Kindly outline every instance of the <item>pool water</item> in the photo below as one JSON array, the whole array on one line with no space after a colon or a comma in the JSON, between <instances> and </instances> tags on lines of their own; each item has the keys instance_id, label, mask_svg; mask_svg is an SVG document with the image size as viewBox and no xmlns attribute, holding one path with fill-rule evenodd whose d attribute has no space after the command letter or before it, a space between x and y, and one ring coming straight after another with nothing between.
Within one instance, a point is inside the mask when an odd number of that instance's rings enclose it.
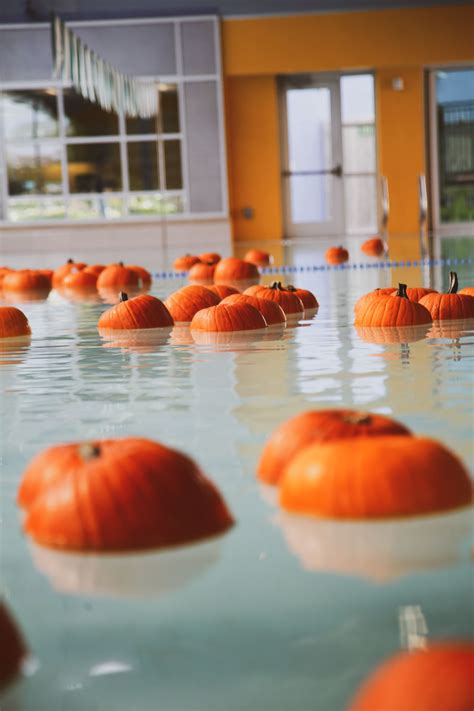
<instances>
[{"instance_id":1,"label":"pool water","mask_svg":"<svg viewBox=\"0 0 474 711\"><path fill-rule=\"evenodd\" d=\"M272 491L259 485L254 474L261 449L269 433L285 419L308 408L351 407L392 415L418 433L439 439L460 455L472 471L472 432L474 323L410 343L374 343L363 340L353 326L353 302L367 290L404 281L444 288L448 281L449 265L369 267L369 259L356 269L291 272L291 282L315 292L321 305L317 316L292 328L225 344L194 344L186 332L172 332L166 342L102 341L95 327L104 305L71 303L53 292L45 302L19 304L33 327L32 343L0 354L2 487L1 492L1 580L4 595L37 659L26 678L9 687L0 702L4 711L342 711L362 679L385 657L399 649L424 644L426 639L465 638L472 634L472 576L469 514L434 517L429 521L373 526L345 527L281 514ZM237 522L225 536L176 551L104 558L60 554L32 546L23 535L15 497L22 471L35 453L53 443L130 435L149 437L190 454L219 487ZM278 264L306 266L322 262L312 249L304 246L279 252ZM183 284L184 280L156 279L151 292L162 298ZM460 285L474 284L473 264L468 259L457 267ZM133 261L160 270L163 262L135 252ZM76 255L96 262L98 255Z\"/></svg>"}]
</instances>

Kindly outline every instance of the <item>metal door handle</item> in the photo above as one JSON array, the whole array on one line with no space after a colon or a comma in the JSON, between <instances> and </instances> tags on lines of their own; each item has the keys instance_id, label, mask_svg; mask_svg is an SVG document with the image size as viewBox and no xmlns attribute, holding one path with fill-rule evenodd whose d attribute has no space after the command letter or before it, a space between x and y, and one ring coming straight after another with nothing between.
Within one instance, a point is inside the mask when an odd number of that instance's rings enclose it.
<instances>
[{"instance_id":1,"label":"metal door handle","mask_svg":"<svg viewBox=\"0 0 474 711\"><path fill-rule=\"evenodd\" d=\"M335 168L324 170L314 170L292 171L286 170L281 173L285 177L298 176L302 176L323 175L330 174L338 177L342 177L342 166L339 164L334 167Z\"/></svg>"}]
</instances>

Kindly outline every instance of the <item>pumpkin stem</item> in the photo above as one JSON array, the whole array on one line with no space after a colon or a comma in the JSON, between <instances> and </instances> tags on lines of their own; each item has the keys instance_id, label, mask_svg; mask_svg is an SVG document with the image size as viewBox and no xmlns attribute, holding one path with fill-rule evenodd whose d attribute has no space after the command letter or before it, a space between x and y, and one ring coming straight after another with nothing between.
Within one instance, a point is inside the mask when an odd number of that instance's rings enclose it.
<instances>
[{"instance_id":1,"label":"pumpkin stem","mask_svg":"<svg viewBox=\"0 0 474 711\"><path fill-rule=\"evenodd\" d=\"M295 286L290 284L286 286L286 290L291 292L295 292L297 290Z\"/></svg>"},{"instance_id":2,"label":"pumpkin stem","mask_svg":"<svg viewBox=\"0 0 474 711\"><path fill-rule=\"evenodd\" d=\"M354 412L356 413L349 414L344 417L344 421L351 424L370 424L372 418L370 414L361 412Z\"/></svg>"},{"instance_id":3,"label":"pumpkin stem","mask_svg":"<svg viewBox=\"0 0 474 711\"><path fill-rule=\"evenodd\" d=\"M71 258L70 258L67 260L67 264L73 264L74 262L75 261Z\"/></svg>"},{"instance_id":4,"label":"pumpkin stem","mask_svg":"<svg viewBox=\"0 0 474 711\"><path fill-rule=\"evenodd\" d=\"M128 294L124 292L120 292L119 295L119 302L121 303L126 301L129 299Z\"/></svg>"},{"instance_id":5,"label":"pumpkin stem","mask_svg":"<svg viewBox=\"0 0 474 711\"><path fill-rule=\"evenodd\" d=\"M117 266L124 267L124 263L123 261L119 261L118 264L119 265Z\"/></svg>"},{"instance_id":6,"label":"pumpkin stem","mask_svg":"<svg viewBox=\"0 0 474 711\"><path fill-rule=\"evenodd\" d=\"M101 451L100 446L91 442L83 442L79 447L79 454L84 461L89 461L96 458L100 457Z\"/></svg>"},{"instance_id":7,"label":"pumpkin stem","mask_svg":"<svg viewBox=\"0 0 474 711\"><path fill-rule=\"evenodd\" d=\"M450 272L450 283L449 287L448 294L456 294L458 289L458 280L457 273L455 272Z\"/></svg>"},{"instance_id":8,"label":"pumpkin stem","mask_svg":"<svg viewBox=\"0 0 474 711\"><path fill-rule=\"evenodd\" d=\"M399 283L398 289L395 295L399 297L405 298L408 299L407 290L407 286L408 285Z\"/></svg>"},{"instance_id":9,"label":"pumpkin stem","mask_svg":"<svg viewBox=\"0 0 474 711\"><path fill-rule=\"evenodd\" d=\"M272 283L269 288L275 290L285 290L280 281L276 281Z\"/></svg>"}]
</instances>

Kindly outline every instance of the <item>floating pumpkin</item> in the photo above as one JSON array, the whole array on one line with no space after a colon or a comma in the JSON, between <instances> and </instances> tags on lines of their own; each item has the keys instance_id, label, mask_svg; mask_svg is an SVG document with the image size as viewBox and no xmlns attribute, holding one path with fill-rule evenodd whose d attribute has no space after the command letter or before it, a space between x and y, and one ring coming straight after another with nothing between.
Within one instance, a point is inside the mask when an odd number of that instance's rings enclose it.
<instances>
[{"instance_id":1,"label":"floating pumpkin","mask_svg":"<svg viewBox=\"0 0 474 711\"><path fill-rule=\"evenodd\" d=\"M257 266L263 266L270 265L272 261L272 256L268 252L257 249L251 249L245 254L244 259L246 261L256 265Z\"/></svg>"},{"instance_id":2,"label":"floating pumpkin","mask_svg":"<svg viewBox=\"0 0 474 711\"><path fill-rule=\"evenodd\" d=\"M198 311L193 318L190 325L191 330L197 330L211 332L248 331L250 330L263 329L267 327L267 323L262 313L248 303L242 303L224 304L220 304Z\"/></svg>"},{"instance_id":3,"label":"floating pumpkin","mask_svg":"<svg viewBox=\"0 0 474 711\"><path fill-rule=\"evenodd\" d=\"M433 320L446 320L467 319L474 318L474 297L466 294L458 294L458 280L456 272L450 272L450 284L448 293L444 294L434 293L429 294L421 299L420 304L424 306L430 313Z\"/></svg>"},{"instance_id":4,"label":"floating pumpkin","mask_svg":"<svg viewBox=\"0 0 474 711\"><path fill-rule=\"evenodd\" d=\"M21 670L24 661L28 654L27 648L20 632L17 626L3 603L0 601L0 638L2 642L0 646L0 689L3 689L8 684L13 681Z\"/></svg>"},{"instance_id":5,"label":"floating pumpkin","mask_svg":"<svg viewBox=\"0 0 474 711\"><path fill-rule=\"evenodd\" d=\"M12 271L14 271L13 270L7 267L0 267L0 287L1 289L4 277Z\"/></svg>"},{"instance_id":6,"label":"floating pumpkin","mask_svg":"<svg viewBox=\"0 0 474 711\"><path fill-rule=\"evenodd\" d=\"M287 316L292 316L294 317L303 315L304 311L304 306L301 300L293 291L289 290L282 286L281 282L273 282L272 286L262 289L257 292L258 298L271 300L279 304Z\"/></svg>"},{"instance_id":7,"label":"floating pumpkin","mask_svg":"<svg viewBox=\"0 0 474 711\"><path fill-rule=\"evenodd\" d=\"M429 311L420 303L410 301L406 293L406 285L400 284L398 290L393 294L378 297L367 302L358 308L355 313L355 326L382 327L390 327L394 326L401 327L419 325L427 323L431 323L431 316Z\"/></svg>"},{"instance_id":8,"label":"floating pumpkin","mask_svg":"<svg viewBox=\"0 0 474 711\"><path fill-rule=\"evenodd\" d=\"M123 551L164 547L187 543L222 533L232 525L233 520L220 494L190 458L179 452L147 439L129 438L53 446L36 456L24 472L17 501L26 509L24 529L37 543L49 547L81 551Z\"/></svg>"},{"instance_id":9,"label":"floating pumpkin","mask_svg":"<svg viewBox=\"0 0 474 711\"><path fill-rule=\"evenodd\" d=\"M358 438L356 442L347 438L325 444L312 444L305 448L290 461L280 482L280 502L283 508L296 513L339 519L377 519L430 514L470 506L472 499L472 483L469 475L462 463L455 455L438 442L426 438L386 435L388 436Z\"/></svg>"},{"instance_id":10,"label":"floating pumpkin","mask_svg":"<svg viewBox=\"0 0 474 711\"><path fill-rule=\"evenodd\" d=\"M354 311L355 313L360 309L366 306L370 302L377 299L381 296L391 295L397 290L392 287L386 287L384 288L378 288L372 291L365 294L358 299L354 306Z\"/></svg>"},{"instance_id":11,"label":"floating pumpkin","mask_svg":"<svg viewBox=\"0 0 474 711\"><path fill-rule=\"evenodd\" d=\"M62 285L62 282L65 276L70 273L72 269L82 270L88 266L84 263L76 262L70 258L65 264L55 270L53 274L52 281L52 286L56 288Z\"/></svg>"},{"instance_id":12,"label":"floating pumpkin","mask_svg":"<svg viewBox=\"0 0 474 711\"><path fill-rule=\"evenodd\" d=\"M139 295L129 300L127 293L122 292L120 295L120 302L102 314L99 319L98 324L99 330L121 330L144 329L170 327L174 324L173 319L166 306L157 298L147 294Z\"/></svg>"},{"instance_id":13,"label":"floating pumpkin","mask_svg":"<svg viewBox=\"0 0 474 711\"><path fill-rule=\"evenodd\" d=\"M215 270L216 266L214 262L198 262L191 267L188 273L188 277L191 282L203 282L211 284L212 283Z\"/></svg>"},{"instance_id":14,"label":"floating pumpkin","mask_svg":"<svg viewBox=\"0 0 474 711\"><path fill-rule=\"evenodd\" d=\"M83 269L85 272L93 274L97 276L98 277L102 271L104 271L106 267L105 265L95 264L97 265L89 265Z\"/></svg>"},{"instance_id":15,"label":"floating pumpkin","mask_svg":"<svg viewBox=\"0 0 474 711\"><path fill-rule=\"evenodd\" d=\"M456 642L445 641L430 644L429 648L398 652L377 668L362 685L347 711L471 711L474 707L474 685L473 680L474 658L474 644L467 642Z\"/></svg>"},{"instance_id":16,"label":"floating pumpkin","mask_svg":"<svg viewBox=\"0 0 474 711\"><path fill-rule=\"evenodd\" d=\"M438 293L434 290L429 288L421 287L409 287L406 289L407 297L412 301L419 302L422 298L428 294L433 293Z\"/></svg>"},{"instance_id":17,"label":"floating pumpkin","mask_svg":"<svg viewBox=\"0 0 474 711\"><path fill-rule=\"evenodd\" d=\"M336 247L331 247L327 250L325 254L325 258L328 264L332 265L336 265L344 263L348 261L349 257L348 250L341 246Z\"/></svg>"},{"instance_id":18,"label":"floating pumpkin","mask_svg":"<svg viewBox=\"0 0 474 711\"><path fill-rule=\"evenodd\" d=\"M228 257L218 262L214 274L214 282L217 284L226 284L238 281L248 281L259 280L260 276L258 269L255 265L235 257Z\"/></svg>"},{"instance_id":19,"label":"floating pumpkin","mask_svg":"<svg viewBox=\"0 0 474 711\"><path fill-rule=\"evenodd\" d=\"M80 291L95 290L98 277L97 275L84 269L80 271L71 270L64 278L61 286L66 289L70 289Z\"/></svg>"},{"instance_id":20,"label":"floating pumpkin","mask_svg":"<svg viewBox=\"0 0 474 711\"><path fill-rule=\"evenodd\" d=\"M106 290L111 289L120 290L127 287L140 288L140 278L137 272L120 263L107 266L100 274L97 280L97 288Z\"/></svg>"},{"instance_id":21,"label":"floating pumpkin","mask_svg":"<svg viewBox=\"0 0 474 711\"><path fill-rule=\"evenodd\" d=\"M319 308L319 304L316 298L312 292L308 290L300 288L294 287L293 285L289 285L285 287L287 291L289 291L293 293L300 298L304 306L306 312L310 312L315 311Z\"/></svg>"},{"instance_id":22,"label":"floating pumpkin","mask_svg":"<svg viewBox=\"0 0 474 711\"><path fill-rule=\"evenodd\" d=\"M14 307L6 306L0 306L0 338L6 338L26 336L31 334L31 329L28 320L21 310Z\"/></svg>"},{"instance_id":23,"label":"floating pumpkin","mask_svg":"<svg viewBox=\"0 0 474 711\"><path fill-rule=\"evenodd\" d=\"M194 255L187 254L183 256L178 258L174 262L173 266L176 271L188 271L192 266L200 261L199 257Z\"/></svg>"},{"instance_id":24,"label":"floating pumpkin","mask_svg":"<svg viewBox=\"0 0 474 711\"><path fill-rule=\"evenodd\" d=\"M256 295L262 290L269 288L268 286L260 285L261 284L258 284L250 286L243 291L243 293L247 295L254 296Z\"/></svg>"},{"instance_id":25,"label":"floating pumpkin","mask_svg":"<svg viewBox=\"0 0 474 711\"><path fill-rule=\"evenodd\" d=\"M48 276L37 270L24 269L26 270L20 270L12 271L4 276L2 285L3 291L28 292L49 292L51 288L51 282Z\"/></svg>"},{"instance_id":26,"label":"floating pumpkin","mask_svg":"<svg viewBox=\"0 0 474 711\"><path fill-rule=\"evenodd\" d=\"M384 243L382 239L378 237L375 237L365 240L361 246L361 251L370 256L380 256L384 253L385 249Z\"/></svg>"},{"instance_id":27,"label":"floating pumpkin","mask_svg":"<svg viewBox=\"0 0 474 711\"><path fill-rule=\"evenodd\" d=\"M54 271L50 269L39 269L38 272L42 274L48 279L50 289L52 286L52 281L54 273Z\"/></svg>"},{"instance_id":28,"label":"floating pumpkin","mask_svg":"<svg viewBox=\"0 0 474 711\"><path fill-rule=\"evenodd\" d=\"M206 287L217 295L221 300L233 294L238 294L241 292L236 288L222 284L214 285Z\"/></svg>"},{"instance_id":29,"label":"floating pumpkin","mask_svg":"<svg viewBox=\"0 0 474 711\"><path fill-rule=\"evenodd\" d=\"M268 326L286 324L286 317L284 311L276 302L266 299L259 299L258 296L251 296L244 294L234 294L227 297L220 302L222 304L241 303L247 303L253 306L262 313L268 325Z\"/></svg>"},{"instance_id":30,"label":"floating pumpkin","mask_svg":"<svg viewBox=\"0 0 474 711\"><path fill-rule=\"evenodd\" d=\"M220 297L208 288L198 285L190 285L182 288L170 295L164 302L171 315L176 323L190 323L197 312L208 307L217 305L220 301Z\"/></svg>"},{"instance_id":31,"label":"floating pumpkin","mask_svg":"<svg viewBox=\"0 0 474 711\"><path fill-rule=\"evenodd\" d=\"M201 262L213 264L217 264L221 259L221 255L217 253L211 252L207 253L204 253L200 254L198 258Z\"/></svg>"},{"instance_id":32,"label":"floating pumpkin","mask_svg":"<svg viewBox=\"0 0 474 711\"><path fill-rule=\"evenodd\" d=\"M152 277L151 273L142 266L132 265L126 265L126 268L136 272L139 278L139 286L147 287L151 285L152 281Z\"/></svg>"},{"instance_id":33,"label":"floating pumpkin","mask_svg":"<svg viewBox=\"0 0 474 711\"><path fill-rule=\"evenodd\" d=\"M459 294L464 295L474 296L474 287L465 287L459 291ZM1 275L0 277L1 279Z\"/></svg>"},{"instance_id":34,"label":"floating pumpkin","mask_svg":"<svg viewBox=\"0 0 474 711\"><path fill-rule=\"evenodd\" d=\"M257 473L260 480L270 484L277 484L294 457L310 444L331 442L335 440L346 439L353 440L360 437L376 437L384 435L410 435L410 431L402 424L392 419L382 415L345 409L328 409L307 411L285 421L274 431L264 448L258 466Z\"/></svg>"}]
</instances>

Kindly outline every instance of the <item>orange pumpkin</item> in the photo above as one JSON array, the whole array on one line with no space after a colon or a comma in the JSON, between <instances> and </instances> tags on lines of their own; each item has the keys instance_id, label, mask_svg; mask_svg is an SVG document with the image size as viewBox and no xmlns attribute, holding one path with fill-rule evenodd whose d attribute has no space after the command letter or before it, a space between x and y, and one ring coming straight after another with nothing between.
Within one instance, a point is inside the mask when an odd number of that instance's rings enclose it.
<instances>
[{"instance_id":1,"label":"orange pumpkin","mask_svg":"<svg viewBox=\"0 0 474 711\"><path fill-rule=\"evenodd\" d=\"M0 689L2 689L14 679L21 670L22 664L28 653L25 643L19 630L13 619L2 602L0 602L0 638L2 642L0 646Z\"/></svg>"},{"instance_id":2,"label":"orange pumpkin","mask_svg":"<svg viewBox=\"0 0 474 711\"><path fill-rule=\"evenodd\" d=\"M392 287L387 287L385 288L378 288L372 291L365 294L358 299L354 306L354 311L355 313L361 308L366 306L367 304L375 299L377 299L381 296L391 295L397 290Z\"/></svg>"},{"instance_id":3,"label":"orange pumpkin","mask_svg":"<svg viewBox=\"0 0 474 711\"><path fill-rule=\"evenodd\" d=\"M52 281L52 286L55 288L61 286L64 278L73 268L80 270L84 269L87 265L83 263L74 262L74 260L70 258L67 263L56 269L53 274Z\"/></svg>"},{"instance_id":4,"label":"orange pumpkin","mask_svg":"<svg viewBox=\"0 0 474 711\"><path fill-rule=\"evenodd\" d=\"M62 287L66 289L71 289L79 291L95 290L98 277L97 275L84 269L80 271L72 270L65 276L62 283Z\"/></svg>"},{"instance_id":5,"label":"orange pumpkin","mask_svg":"<svg viewBox=\"0 0 474 711\"><path fill-rule=\"evenodd\" d=\"M140 266L134 265L126 265L126 268L136 272L139 278L139 286L143 286L147 287L151 285L152 281L152 276L150 272L144 268Z\"/></svg>"},{"instance_id":6,"label":"orange pumpkin","mask_svg":"<svg viewBox=\"0 0 474 711\"><path fill-rule=\"evenodd\" d=\"M471 711L474 707L474 685L473 680L474 658L474 644L467 642L456 642L445 641L432 644L426 649L399 652L390 658L377 668L362 685L349 707L347 711Z\"/></svg>"},{"instance_id":7,"label":"orange pumpkin","mask_svg":"<svg viewBox=\"0 0 474 711\"><path fill-rule=\"evenodd\" d=\"M84 268L84 271L95 275L98 277L100 274L106 267L105 265L101 265L97 264L98 265L90 265Z\"/></svg>"},{"instance_id":8,"label":"orange pumpkin","mask_svg":"<svg viewBox=\"0 0 474 711\"><path fill-rule=\"evenodd\" d=\"M283 422L272 434L264 448L259 462L257 472L259 479L269 484L275 484L279 482L289 464L302 451L311 444L322 444L336 440L345 439L353 440L362 437L377 437L385 435L411 435L410 431L403 425L392 419L382 415L356 411L347 409L325 409L304 412Z\"/></svg>"},{"instance_id":9,"label":"orange pumpkin","mask_svg":"<svg viewBox=\"0 0 474 711\"><path fill-rule=\"evenodd\" d=\"M252 285L247 288L242 292L246 295L254 296L256 295L261 291L266 289L270 287L258 284L256 285Z\"/></svg>"},{"instance_id":10,"label":"orange pumpkin","mask_svg":"<svg viewBox=\"0 0 474 711\"><path fill-rule=\"evenodd\" d=\"M341 264L347 262L349 258L349 254L347 250L341 246L336 247L331 247L327 250L325 254L325 258L328 264L332 265L336 265Z\"/></svg>"},{"instance_id":11,"label":"orange pumpkin","mask_svg":"<svg viewBox=\"0 0 474 711\"><path fill-rule=\"evenodd\" d=\"M231 286L224 285L218 284L220 285L214 285L206 287L217 295L221 300L233 294L240 294L239 290Z\"/></svg>"},{"instance_id":12,"label":"orange pumpkin","mask_svg":"<svg viewBox=\"0 0 474 711\"><path fill-rule=\"evenodd\" d=\"M174 324L173 319L166 306L159 299L147 294L139 295L129 300L127 294L122 292L120 295L120 302L103 313L100 317L98 323L99 330L121 330L144 329L170 327Z\"/></svg>"},{"instance_id":13,"label":"orange pumpkin","mask_svg":"<svg viewBox=\"0 0 474 711\"><path fill-rule=\"evenodd\" d=\"M31 334L31 329L28 320L21 310L14 307L4 306L0 306L0 338L6 338L26 336Z\"/></svg>"},{"instance_id":14,"label":"orange pumpkin","mask_svg":"<svg viewBox=\"0 0 474 711\"><path fill-rule=\"evenodd\" d=\"M126 287L139 288L140 286L140 278L136 271L124 266L123 264L114 264L106 267L100 274L97 280L97 288L106 290L109 289L114 289L119 291Z\"/></svg>"},{"instance_id":15,"label":"orange pumpkin","mask_svg":"<svg viewBox=\"0 0 474 711\"><path fill-rule=\"evenodd\" d=\"M431 316L429 311L420 303L410 301L407 296L406 291L406 285L400 283L398 291L391 295L381 296L366 302L355 311L355 326L378 327L390 327L395 326L399 327L414 326L432 322Z\"/></svg>"},{"instance_id":16,"label":"orange pumpkin","mask_svg":"<svg viewBox=\"0 0 474 711\"><path fill-rule=\"evenodd\" d=\"M358 438L357 442L347 438L322 445L318 443L305 448L291 460L280 481L280 502L283 508L297 513L337 519L376 519L425 515L469 506L472 500L472 483L469 475L462 463L453 453L436 441L424 438L387 435L388 436Z\"/></svg>"},{"instance_id":17,"label":"orange pumpkin","mask_svg":"<svg viewBox=\"0 0 474 711\"><path fill-rule=\"evenodd\" d=\"M428 294L433 293L438 293L434 290L429 288L421 287L407 287L406 291L408 299L412 301L419 302L421 298L422 298Z\"/></svg>"},{"instance_id":18,"label":"orange pumpkin","mask_svg":"<svg viewBox=\"0 0 474 711\"><path fill-rule=\"evenodd\" d=\"M164 302L171 315L176 323L190 323L197 312L208 307L217 305L220 301L220 297L209 289L203 286L195 285L190 285L182 288L170 295Z\"/></svg>"},{"instance_id":19,"label":"orange pumpkin","mask_svg":"<svg viewBox=\"0 0 474 711\"><path fill-rule=\"evenodd\" d=\"M51 288L51 282L49 277L37 270L32 270L27 269L23 270L12 271L4 276L2 285L3 291L28 292L49 292Z\"/></svg>"},{"instance_id":20,"label":"orange pumpkin","mask_svg":"<svg viewBox=\"0 0 474 711\"><path fill-rule=\"evenodd\" d=\"M199 255L199 259L201 262L213 264L217 264L221 259L221 255L217 253L210 252L208 253L203 253Z\"/></svg>"},{"instance_id":21,"label":"orange pumpkin","mask_svg":"<svg viewBox=\"0 0 474 711\"><path fill-rule=\"evenodd\" d=\"M198 262L191 267L188 273L188 277L190 281L201 282L212 283L216 265L211 262Z\"/></svg>"},{"instance_id":22,"label":"orange pumpkin","mask_svg":"<svg viewBox=\"0 0 474 711\"><path fill-rule=\"evenodd\" d=\"M270 287L257 291L258 298L271 300L279 304L287 316L294 316L292 317L303 315L304 311L304 306L302 301L294 292L283 287L280 282L274 282Z\"/></svg>"},{"instance_id":23,"label":"orange pumpkin","mask_svg":"<svg viewBox=\"0 0 474 711\"><path fill-rule=\"evenodd\" d=\"M214 274L214 282L217 284L228 284L229 282L259 280L260 276L259 272L256 266L244 260L239 259L235 257L228 257L218 262Z\"/></svg>"},{"instance_id":24,"label":"orange pumpkin","mask_svg":"<svg viewBox=\"0 0 474 711\"><path fill-rule=\"evenodd\" d=\"M192 266L200 261L199 257L194 255L187 254L183 256L178 258L174 262L173 266L176 271L188 271Z\"/></svg>"},{"instance_id":25,"label":"orange pumpkin","mask_svg":"<svg viewBox=\"0 0 474 711\"><path fill-rule=\"evenodd\" d=\"M370 256L379 256L383 254L385 250L384 242L378 237L374 237L366 240L361 246L361 251Z\"/></svg>"},{"instance_id":26,"label":"orange pumpkin","mask_svg":"<svg viewBox=\"0 0 474 711\"><path fill-rule=\"evenodd\" d=\"M48 279L50 289L52 286L52 281L54 273L54 271L50 269L39 269L38 272L42 274Z\"/></svg>"},{"instance_id":27,"label":"orange pumpkin","mask_svg":"<svg viewBox=\"0 0 474 711\"><path fill-rule=\"evenodd\" d=\"M474 296L457 293L458 285L457 273L450 271L450 286L447 294L432 293L423 297L420 302L430 313L433 320L446 320L467 319L474 318Z\"/></svg>"},{"instance_id":28,"label":"orange pumpkin","mask_svg":"<svg viewBox=\"0 0 474 711\"><path fill-rule=\"evenodd\" d=\"M198 311L193 318L190 325L191 329L209 332L247 331L252 330L263 329L267 327L266 321L263 315L255 308L249 304L243 303L224 304L220 304Z\"/></svg>"},{"instance_id":29,"label":"orange pumpkin","mask_svg":"<svg viewBox=\"0 0 474 711\"><path fill-rule=\"evenodd\" d=\"M128 438L54 446L37 455L24 472L18 495L19 504L27 509L24 524L25 531L38 543L50 547L81 551L121 551L156 548L188 543L222 533L232 525L233 520L220 494L190 458L179 452L147 439Z\"/></svg>"},{"instance_id":30,"label":"orange pumpkin","mask_svg":"<svg viewBox=\"0 0 474 711\"><path fill-rule=\"evenodd\" d=\"M465 287L459 291L459 294L473 296L474 298L474 287Z\"/></svg>"},{"instance_id":31,"label":"orange pumpkin","mask_svg":"<svg viewBox=\"0 0 474 711\"><path fill-rule=\"evenodd\" d=\"M319 308L319 304L316 298L312 292L308 290L300 288L294 287L293 285L289 285L284 288L299 297L303 304L306 312L316 310Z\"/></svg>"},{"instance_id":32,"label":"orange pumpkin","mask_svg":"<svg viewBox=\"0 0 474 711\"><path fill-rule=\"evenodd\" d=\"M244 294L234 294L227 297L220 302L222 304L241 303L248 303L254 307L263 314L268 326L286 324L286 317L282 308L275 302L264 299L260 299L256 296L251 296Z\"/></svg>"},{"instance_id":33,"label":"orange pumpkin","mask_svg":"<svg viewBox=\"0 0 474 711\"><path fill-rule=\"evenodd\" d=\"M244 259L246 261L256 265L257 266L263 266L270 265L272 261L272 256L267 252L257 249L251 249L245 254Z\"/></svg>"}]
</instances>

